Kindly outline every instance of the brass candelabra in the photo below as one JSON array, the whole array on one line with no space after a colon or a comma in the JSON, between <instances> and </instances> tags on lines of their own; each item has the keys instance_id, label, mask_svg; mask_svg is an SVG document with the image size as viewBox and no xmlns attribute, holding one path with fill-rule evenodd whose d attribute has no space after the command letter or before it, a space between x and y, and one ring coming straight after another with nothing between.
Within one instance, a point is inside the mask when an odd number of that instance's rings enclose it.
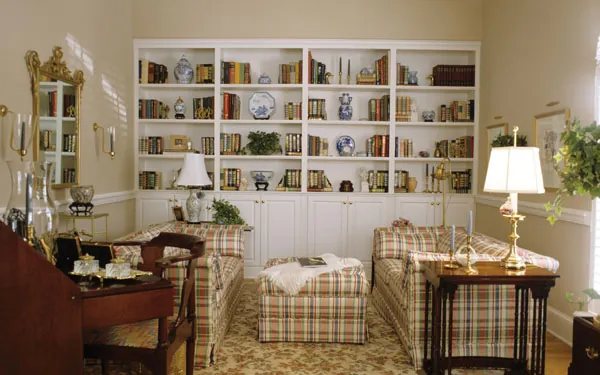
<instances>
[{"instance_id":1,"label":"brass candelabra","mask_svg":"<svg viewBox=\"0 0 600 375\"><path fill-rule=\"evenodd\" d=\"M464 266L464 272L468 275L475 275L479 274L477 269L473 267L472 262L471 255L474 250L471 244L472 238L472 236L468 235L466 237L466 244L459 248L457 252L459 254L463 252L464 251L466 251L466 263Z\"/></svg>"}]
</instances>

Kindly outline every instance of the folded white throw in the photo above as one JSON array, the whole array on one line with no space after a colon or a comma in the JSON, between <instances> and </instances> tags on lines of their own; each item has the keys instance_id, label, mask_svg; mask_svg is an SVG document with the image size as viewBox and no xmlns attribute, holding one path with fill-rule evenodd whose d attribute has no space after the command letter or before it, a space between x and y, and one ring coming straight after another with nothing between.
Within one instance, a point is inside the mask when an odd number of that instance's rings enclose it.
<instances>
[{"instance_id":1,"label":"folded white throw","mask_svg":"<svg viewBox=\"0 0 600 375\"><path fill-rule=\"evenodd\" d=\"M292 262L281 264L265 269L258 274L258 278L266 277L274 283L275 285L291 295L297 294L307 281L320 275L345 268L358 266L362 263L357 259L353 258L340 258L333 254L329 253L319 255L328 265L311 268L307 267L302 267L299 262Z\"/></svg>"}]
</instances>

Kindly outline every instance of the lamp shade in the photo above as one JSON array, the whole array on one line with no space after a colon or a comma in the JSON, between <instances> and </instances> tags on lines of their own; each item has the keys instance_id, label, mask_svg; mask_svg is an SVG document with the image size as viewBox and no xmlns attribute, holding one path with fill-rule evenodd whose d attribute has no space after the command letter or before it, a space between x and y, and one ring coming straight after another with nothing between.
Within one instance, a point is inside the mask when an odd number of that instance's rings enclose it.
<instances>
[{"instance_id":1,"label":"lamp shade","mask_svg":"<svg viewBox=\"0 0 600 375\"><path fill-rule=\"evenodd\" d=\"M507 193L521 193L540 194L545 192L539 156L539 148L535 147L502 147L498 148L492 148L484 187L484 192Z\"/></svg>"},{"instance_id":2,"label":"lamp shade","mask_svg":"<svg viewBox=\"0 0 600 375\"><path fill-rule=\"evenodd\" d=\"M185 153L184 162L182 169L176 182L176 185L183 186L207 186L213 184L209 177L206 170L203 154L191 153Z\"/></svg>"}]
</instances>

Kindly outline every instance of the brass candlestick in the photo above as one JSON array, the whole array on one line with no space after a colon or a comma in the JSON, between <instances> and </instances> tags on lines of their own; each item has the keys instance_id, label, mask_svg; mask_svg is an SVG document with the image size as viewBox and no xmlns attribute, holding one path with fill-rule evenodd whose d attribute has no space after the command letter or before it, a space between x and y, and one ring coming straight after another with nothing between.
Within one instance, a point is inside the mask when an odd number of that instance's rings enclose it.
<instances>
[{"instance_id":1,"label":"brass candlestick","mask_svg":"<svg viewBox=\"0 0 600 375\"><path fill-rule=\"evenodd\" d=\"M518 254L516 250L517 248L517 241L519 237L517 230L518 222L524 220L525 216L517 214L518 213L514 212L510 215L502 215L509 219L512 228L511 233L509 236L510 240L511 240L508 253L502 260L502 264L505 268L513 270L518 270L525 269L526 265L524 261Z\"/></svg>"},{"instance_id":2,"label":"brass candlestick","mask_svg":"<svg viewBox=\"0 0 600 375\"><path fill-rule=\"evenodd\" d=\"M351 76L349 73L347 76L347 84L350 85L351 77Z\"/></svg>"},{"instance_id":3,"label":"brass candlestick","mask_svg":"<svg viewBox=\"0 0 600 375\"><path fill-rule=\"evenodd\" d=\"M32 225L27 225L26 230L27 228L27 236L26 241L30 246L35 247L35 243L34 226Z\"/></svg>"},{"instance_id":4,"label":"brass candlestick","mask_svg":"<svg viewBox=\"0 0 600 375\"><path fill-rule=\"evenodd\" d=\"M455 269L459 268L459 265L457 263L455 256L455 250L451 249L449 249L450 261L450 263L447 263L443 266L446 268L451 269Z\"/></svg>"},{"instance_id":5,"label":"brass candlestick","mask_svg":"<svg viewBox=\"0 0 600 375\"><path fill-rule=\"evenodd\" d=\"M471 247L472 236L468 235L466 237L466 245L465 245L460 248L459 247L458 253L460 253L466 250L466 264L464 267L464 272L468 275L477 275L478 273L477 269L476 269L472 266L471 259L471 253L475 251L474 250L472 246Z\"/></svg>"},{"instance_id":6,"label":"brass candlestick","mask_svg":"<svg viewBox=\"0 0 600 375\"><path fill-rule=\"evenodd\" d=\"M338 82L341 86L342 82L342 72L340 69L339 76L339 82Z\"/></svg>"},{"instance_id":7,"label":"brass candlestick","mask_svg":"<svg viewBox=\"0 0 600 375\"><path fill-rule=\"evenodd\" d=\"M429 188L429 180L428 176L426 176L425 181L425 190L423 190L423 193L432 193L431 189L430 191Z\"/></svg>"}]
</instances>

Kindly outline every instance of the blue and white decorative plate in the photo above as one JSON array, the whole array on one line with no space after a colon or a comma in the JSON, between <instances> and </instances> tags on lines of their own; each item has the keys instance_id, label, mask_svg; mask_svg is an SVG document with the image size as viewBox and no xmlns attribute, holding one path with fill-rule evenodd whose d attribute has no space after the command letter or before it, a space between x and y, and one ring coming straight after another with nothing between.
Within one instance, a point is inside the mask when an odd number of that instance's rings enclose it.
<instances>
[{"instance_id":1,"label":"blue and white decorative plate","mask_svg":"<svg viewBox=\"0 0 600 375\"><path fill-rule=\"evenodd\" d=\"M336 144L338 152L339 152L340 156L352 156L353 153L355 148L355 142L353 138L347 135L343 135L338 138L338 139Z\"/></svg>"},{"instance_id":2,"label":"blue and white decorative plate","mask_svg":"<svg viewBox=\"0 0 600 375\"><path fill-rule=\"evenodd\" d=\"M253 115L255 119L269 119L271 115L275 112L275 101L274 97L267 92L256 92L249 98L248 109L249 107L249 112Z\"/></svg>"}]
</instances>

